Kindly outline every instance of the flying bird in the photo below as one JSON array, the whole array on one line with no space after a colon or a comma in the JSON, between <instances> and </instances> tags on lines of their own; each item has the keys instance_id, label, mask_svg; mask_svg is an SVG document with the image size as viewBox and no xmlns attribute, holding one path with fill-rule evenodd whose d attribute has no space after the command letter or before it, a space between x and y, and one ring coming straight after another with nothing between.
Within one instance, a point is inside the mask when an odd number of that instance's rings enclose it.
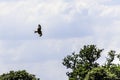
<instances>
[{"instance_id":1,"label":"flying bird","mask_svg":"<svg viewBox=\"0 0 120 80\"><path fill-rule=\"evenodd\" d=\"M37 31L34 31L34 33L38 33L40 37L42 36L41 25L39 23L38 26Z\"/></svg>"}]
</instances>

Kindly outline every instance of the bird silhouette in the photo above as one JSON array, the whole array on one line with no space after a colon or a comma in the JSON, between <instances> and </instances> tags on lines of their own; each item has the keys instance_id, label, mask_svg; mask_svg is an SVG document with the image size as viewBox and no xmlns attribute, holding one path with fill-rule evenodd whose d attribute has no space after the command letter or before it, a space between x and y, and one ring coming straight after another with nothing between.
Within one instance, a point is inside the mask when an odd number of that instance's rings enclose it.
<instances>
[{"instance_id":1,"label":"bird silhouette","mask_svg":"<svg viewBox=\"0 0 120 80\"><path fill-rule=\"evenodd\" d=\"M41 25L39 23L38 26L37 31L34 31L34 33L38 33L40 37L42 36Z\"/></svg>"}]
</instances>

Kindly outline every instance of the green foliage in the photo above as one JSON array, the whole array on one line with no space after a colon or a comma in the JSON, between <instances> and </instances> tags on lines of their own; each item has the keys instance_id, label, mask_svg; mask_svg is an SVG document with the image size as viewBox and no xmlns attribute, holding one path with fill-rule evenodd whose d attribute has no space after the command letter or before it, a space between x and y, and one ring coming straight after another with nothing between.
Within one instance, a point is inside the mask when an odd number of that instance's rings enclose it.
<instances>
[{"instance_id":1,"label":"green foliage","mask_svg":"<svg viewBox=\"0 0 120 80\"><path fill-rule=\"evenodd\" d=\"M120 65L118 64L114 64L112 63L116 57L120 60L120 54L114 54L117 53L113 50L112 49L109 53L108 51L108 55L105 62L107 62L103 65L99 65L99 63L97 63L97 60L101 57L101 53L103 50L104 49L99 49L94 45L86 45L82 48L81 48L80 52L78 54L72 53L72 55L69 55L63 59L63 65L66 66L67 70L68 68L71 69L71 72L67 72L67 76L69 77L69 80L120 80Z\"/></svg>"},{"instance_id":2,"label":"green foliage","mask_svg":"<svg viewBox=\"0 0 120 80\"><path fill-rule=\"evenodd\" d=\"M109 69L110 72L115 74L118 79L120 79L120 65L119 65L113 64L115 65L111 65L111 67Z\"/></svg>"},{"instance_id":3,"label":"green foliage","mask_svg":"<svg viewBox=\"0 0 120 80\"><path fill-rule=\"evenodd\" d=\"M103 49L99 49L95 45L88 45L86 46L86 45L83 47L83 49L80 50L80 52L79 52L79 57L82 59L82 61L84 64L88 65L87 67L88 67L89 69L92 69L93 67L97 67L98 64L95 62L101 56L101 53L103 51ZM89 64L89 65L88 64Z\"/></svg>"},{"instance_id":4,"label":"green foliage","mask_svg":"<svg viewBox=\"0 0 120 80\"><path fill-rule=\"evenodd\" d=\"M88 72L90 70L95 67L99 66L99 64L95 62L100 56L102 51L104 50L102 49L95 48L97 47L94 45L87 45L86 47L86 45L80 50L79 54L72 53L72 55L69 55L63 59L63 65L67 67L68 68L72 69L72 72L67 72L67 74L71 80L72 78L76 79L78 78L82 80L83 80L85 76Z\"/></svg>"},{"instance_id":5,"label":"green foliage","mask_svg":"<svg viewBox=\"0 0 120 80\"><path fill-rule=\"evenodd\" d=\"M97 49L95 45L87 45L86 47L86 44L83 48L83 49L80 50L79 57L82 58L83 61L85 62L89 62L91 64L95 61L100 57L100 53L101 53L103 49Z\"/></svg>"},{"instance_id":6,"label":"green foliage","mask_svg":"<svg viewBox=\"0 0 120 80\"><path fill-rule=\"evenodd\" d=\"M96 68L94 68L90 71L89 71L84 80L115 80L116 79L116 75L109 72L106 68L100 67Z\"/></svg>"},{"instance_id":7,"label":"green foliage","mask_svg":"<svg viewBox=\"0 0 120 80\"><path fill-rule=\"evenodd\" d=\"M107 64L108 68L111 64L112 66L112 63L115 57L115 51L111 50L112 51L108 52Z\"/></svg>"},{"instance_id":8,"label":"green foliage","mask_svg":"<svg viewBox=\"0 0 120 80\"><path fill-rule=\"evenodd\" d=\"M35 77L35 75L31 74L30 74L24 70L20 71L11 71L8 73L4 73L1 75L0 76L0 80L40 80L40 79Z\"/></svg>"}]
</instances>

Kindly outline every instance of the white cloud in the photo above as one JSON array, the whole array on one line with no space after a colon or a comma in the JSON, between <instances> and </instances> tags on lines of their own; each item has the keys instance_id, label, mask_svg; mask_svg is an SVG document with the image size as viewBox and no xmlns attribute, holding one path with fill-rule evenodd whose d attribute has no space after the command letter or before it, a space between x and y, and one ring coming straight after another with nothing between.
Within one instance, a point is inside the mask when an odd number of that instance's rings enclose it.
<instances>
[{"instance_id":1,"label":"white cloud","mask_svg":"<svg viewBox=\"0 0 120 80\"><path fill-rule=\"evenodd\" d=\"M118 6L104 6L102 13L100 15L101 17L105 17L103 16L108 17L114 17L112 18L116 17L116 19L119 15L120 17L119 13L120 13L119 7L120 8L119 4Z\"/></svg>"}]
</instances>

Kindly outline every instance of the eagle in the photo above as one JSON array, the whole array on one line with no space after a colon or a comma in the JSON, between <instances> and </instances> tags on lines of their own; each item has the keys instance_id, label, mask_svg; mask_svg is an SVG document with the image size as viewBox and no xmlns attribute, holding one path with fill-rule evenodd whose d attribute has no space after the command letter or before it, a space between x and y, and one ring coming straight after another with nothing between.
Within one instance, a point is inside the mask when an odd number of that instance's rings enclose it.
<instances>
[{"instance_id":1,"label":"eagle","mask_svg":"<svg viewBox=\"0 0 120 80\"><path fill-rule=\"evenodd\" d=\"M37 31L34 31L34 33L38 33L40 37L42 36L41 25L39 23L38 26Z\"/></svg>"}]
</instances>

